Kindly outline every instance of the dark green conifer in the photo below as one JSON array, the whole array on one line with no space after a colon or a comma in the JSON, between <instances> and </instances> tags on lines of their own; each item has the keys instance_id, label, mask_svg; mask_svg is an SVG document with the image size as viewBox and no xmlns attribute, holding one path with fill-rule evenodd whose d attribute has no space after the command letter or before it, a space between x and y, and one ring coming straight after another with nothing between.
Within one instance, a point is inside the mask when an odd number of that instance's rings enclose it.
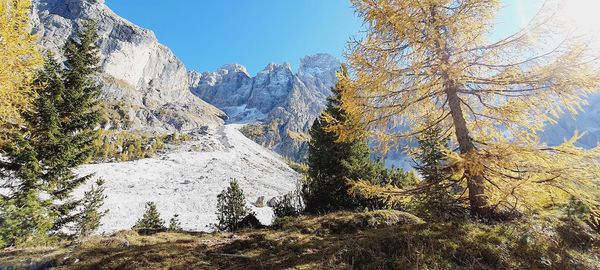
<instances>
[{"instance_id":1,"label":"dark green conifer","mask_svg":"<svg viewBox=\"0 0 600 270\"><path fill-rule=\"evenodd\" d=\"M168 231L180 231L182 230L181 223L179 220L178 216L176 213L170 220L169 222Z\"/></svg>"},{"instance_id":2,"label":"dark green conifer","mask_svg":"<svg viewBox=\"0 0 600 270\"><path fill-rule=\"evenodd\" d=\"M39 75L37 83L43 87L35 99L33 110L25 112L23 116L26 125L10 135L11 139L1 150L3 156L7 159L0 163L3 173L3 178L12 180L5 186L9 191L0 204L0 236L4 245L29 245L44 244L48 239L48 232L52 227L57 214L56 210L52 208L52 198L41 198L42 191L48 193L51 183L45 182L43 178L46 169L45 162L46 153L50 151L53 145L58 144L60 136L58 114L55 106L53 94L46 90L50 88L61 89L60 77L57 73L59 65L54 61L47 61Z\"/></svg>"},{"instance_id":3,"label":"dark green conifer","mask_svg":"<svg viewBox=\"0 0 600 270\"><path fill-rule=\"evenodd\" d=\"M216 212L218 224L216 224L216 228L223 231L236 231L239 229L240 223L243 219L251 213L249 208L246 205L245 196L236 179L230 180L229 186L217 196L217 212Z\"/></svg>"},{"instance_id":4,"label":"dark green conifer","mask_svg":"<svg viewBox=\"0 0 600 270\"><path fill-rule=\"evenodd\" d=\"M73 169L88 162L95 154L94 142L98 136L95 129L99 123L101 115L99 105L100 86L93 80L99 69L99 61L98 50L95 44L97 40L96 26L95 22L87 22L75 38L70 39L65 46L64 54L66 58L65 67L60 73L64 87L54 87L49 89L55 97L56 108L58 112L60 137L45 154L46 173L43 177L44 181L51 184L51 194L56 201L63 202L54 205L59 214L53 229L57 230L76 221L78 214L76 210L81 203L71 197L72 191L91 178L91 175L79 176L74 173Z\"/></svg>"},{"instance_id":5,"label":"dark green conifer","mask_svg":"<svg viewBox=\"0 0 600 270\"><path fill-rule=\"evenodd\" d=\"M44 199L40 196L44 184L40 181L41 169L35 151L25 136L21 135L12 137L11 142L2 149L2 154L10 160L2 163L4 177L11 180L6 182L3 187L9 189L9 194L0 196L0 247L13 246L42 245L47 244L50 239L48 232L52 226L55 213L50 209L51 199Z\"/></svg>"},{"instance_id":6,"label":"dark green conifer","mask_svg":"<svg viewBox=\"0 0 600 270\"><path fill-rule=\"evenodd\" d=\"M341 106L342 95L344 91L343 87L348 87L343 82L349 76L346 67L342 66L339 74L340 80L332 90L333 94L328 100L327 108L322 112L321 116L315 120L310 131L311 138L308 153L308 182L303 189L303 195L306 206L306 211L310 213L317 213L348 209L365 208L374 209L388 206L383 200L375 198L364 198L360 196L353 196L348 193L349 187L348 180L366 180L377 185L393 185L400 187L416 182L416 176L401 169L388 170L382 162L373 161L369 147L366 128L362 134L354 134L354 140L340 142L336 133L328 130L329 121L334 121L338 124L345 123L350 115Z\"/></svg>"},{"instance_id":7,"label":"dark green conifer","mask_svg":"<svg viewBox=\"0 0 600 270\"><path fill-rule=\"evenodd\" d=\"M142 218L137 221L133 228L140 230L165 230L165 222L161 219L160 215L157 210L155 202L147 202L145 208L145 212Z\"/></svg>"},{"instance_id":8,"label":"dark green conifer","mask_svg":"<svg viewBox=\"0 0 600 270\"><path fill-rule=\"evenodd\" d=\"M0 209L0 225L31 222L31 227L22 226L22 238L29 238L27 231L34 235L44 227L43 235L49 235L51 231L58 232L67 225L74 225L80 215L78 208L83 201L73 199L72 192L92 176L78 176L72 170L87 162L94 155L95 128L99 125L100 113L98 109L100 87L95 83L93 78L98 70L98 53L95 44L97 37L94 23L86 23L84 29L66 43L64 53L66 60L64 68L55 61L53 56L49 54L45 65L38 75L36 82L39 87L32 111L24 112L25 126L12 136L11 142L5 145L1 154L5 159L0 162L0 170L3 176L7 176L14 181L8 185L9 193L2 201L2 207L22 209L35 209L38 213L25 213L10 217L8 210ZM2 240L10 245L21 240L9 237ZM46 226L49 219L52 225L50 231ZM38 222L32 216L45 218ZM42 193L47 195L44 200L40 198ZM44 224L38 226L33 223Z\"/></svg>"},{"instance_id":9,"label":"dark green conifer","mask_svg":"<svg viewBox=\"0 0 600 270\"><path fill-rule=\"evenodd\" d=\"M338 142L338 136L333 132L325 130L329 124L324 115L326 114L340 122L344 122L348 115L340 106L341 95L344 85L339 83L332 89L333 94L328 100L327 108L322 112L321 116L314 121L310 131L311 139L309 144L308 157L309 170L308 171L309 181L304 188L303 194L306 205L306 211L314 213L333 211L343 209L351 209L358 206L357 201L348 194L349 187L347 183L347 178L362 177L373 174L373 170L369 147L366 139L360 139L349 142ZM347 77L349 73L343 65L339 75ZM359 138L364 138L364 136L355 136Z\"/></svg>"},{"instance_id":10,"label":"dark green conifer","mask_svg":"<svg viewBox=\"0 0 600 270\"><path fill-rule=\"evenodd\" d=\"M104 181L99 178L89 191L86 191L79 207L80 209L76 219L76 224L74 228L77 236L89 236L98 229L101 224L100 221L108 212L108 210L101 211L100 209L103 205L107 195L104 194L105 188L103 187Z\"/></svg>"},{"instance_id":11,"label":"dark green conifer","mask_svg":"<svg viewBox=\"0 0 600 270\"><path fill-rule=\"evenodd\" d=\"M451 171L448 165L447 154L449 141L448 136L444 136L442 130L434 127L426 130L417 138L419 145L416 155L416 168L423 178L424 182L424 189L417 197L423 207L421 207L422 214L432 217L449 217L459 213L453 213L457 208L457 203L452 196L453 192L452 190L453 184L451 180Z\"/></svg>"}]
</instances>

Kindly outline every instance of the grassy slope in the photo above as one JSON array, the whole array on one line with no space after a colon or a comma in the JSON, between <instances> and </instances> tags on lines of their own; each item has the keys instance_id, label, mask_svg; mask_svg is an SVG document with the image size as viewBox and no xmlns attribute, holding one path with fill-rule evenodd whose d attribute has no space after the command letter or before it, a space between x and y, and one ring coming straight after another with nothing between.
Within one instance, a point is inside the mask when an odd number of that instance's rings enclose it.
<instances>
[{"instance_id":1,"label":"grassy slope","mask_svg":"<svg viewBox=\"0 0 600 270\"><path fill-rule=\"evenodd\" d=\"M600 254L598 237L590 243L575 232L571 234L557 234L552 224L557 224L541 218L536 221L487 225L463 222L424 224L410 221L393 219L398 225L388 226L379 221L380 216L370 216L366 218L360 214L337 213L323 217L307 217L285 220L278 230L267 229L243 231L235 234L227 233L203 234L181 233L160 233L149 236L143 236L131 231L120 232L110 237L91 237L75 245L49 249L23 250L7 250L0 252L0 265L26 265L32 257L37 263L45 261L60 265L60 269L287 269L600 269ZM236 254L244 257L234 257L222 254Z\"/></svg>"}]
</instances>

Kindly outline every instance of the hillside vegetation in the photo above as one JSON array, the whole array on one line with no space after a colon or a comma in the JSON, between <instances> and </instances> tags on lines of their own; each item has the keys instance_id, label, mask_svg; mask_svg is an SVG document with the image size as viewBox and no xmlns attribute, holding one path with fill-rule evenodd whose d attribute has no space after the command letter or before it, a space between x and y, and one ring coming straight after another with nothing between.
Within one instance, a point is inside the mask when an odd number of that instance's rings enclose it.
<instances>
[{"instance_id":1,"label":"hillside vegetation","mask_svg":"<svg viewBox=\"0 0 600 270\"><path fill-rule=\"evenodd\" d=\"M583 224L574 225L550 216L497 224L485 224L462 221L427 223L410 214L397 211L376 211L362 213L342 212L321 216L309 216L279 220L278 229L245 230L235 233L217 233L209 234L187 233L159 233L152 235L141 235L134 231L122 231L108 237L97 236L84 239L74 244L44 249L11 249L0 252L0 265L22 267L28 264L54 266L58 269L600 269L600 237Z\"/></svg>"}]
</instances>

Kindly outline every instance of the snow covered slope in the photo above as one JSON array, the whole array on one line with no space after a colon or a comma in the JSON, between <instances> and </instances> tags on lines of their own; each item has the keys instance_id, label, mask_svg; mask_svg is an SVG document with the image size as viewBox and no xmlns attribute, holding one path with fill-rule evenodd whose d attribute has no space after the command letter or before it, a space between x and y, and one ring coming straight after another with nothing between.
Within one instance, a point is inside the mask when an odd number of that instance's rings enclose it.
<instances>
[{"instance_id":1,"label":"snow covered slope","mask_svg":"<svg viewBox=\"0 0 600 270\"><path fill-rule=\"evenodd\" d=\"M174 214L178 214L184 230L205 231L209 230L208 225L216 222L216 197L228 184L230 179L236 178L244 191L249 205L260 196L265 196L265 202L275 196L282 195L294 189L300 176L282 161L278 155L248 139L238 131L239 125L226 125L210 128L205 132L198 131L193 134L194 139L178 147L170 153L158 155L153 158L129 162L94 164L81 167L79 172L83 174L96 173L95 178L101 178L105 180L106 193L105 208L111 211L103 218L100 232L110 233L118 230L131 228L144 211L144 204L148 201L155 201L163 219L167 220ZM271 223L272 210L268 208L252 208L263 223ZM84 191L80 189L79 196Z\"/></svg>"}]
</instances>

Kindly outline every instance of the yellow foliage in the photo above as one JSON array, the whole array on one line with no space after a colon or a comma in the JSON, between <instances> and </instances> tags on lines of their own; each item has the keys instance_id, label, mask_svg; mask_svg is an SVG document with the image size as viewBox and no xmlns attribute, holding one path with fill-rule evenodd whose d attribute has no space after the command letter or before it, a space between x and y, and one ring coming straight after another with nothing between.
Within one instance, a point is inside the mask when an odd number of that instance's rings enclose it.
<instances>
[{"instance_id":1,"label":"yellow foliage","mask_svg":"<svg viewBox=\"0 0 600 270\"><path fill-rule=\"evenodd\" d=\"M167 144L174 145L178 145L193 138L188 134L183 134L175 133L166 135L164 134L145 134L126 131L108 130L99 130L99 135L94 144L95 151L96 155L94 159L97 162L126 161L130 161L154 157L157 151L163 150Z\"/></svg>"},{"instance_id":2,"label":"yellow foliage","mask_svg":"<svg viewBox=\"0 0 600 270\"><path fill-rule=\"evenodd\" d=\"M37 41L35 36L31 34L29 23L29 12L31 4L30 0L0 0L0 116L0 126L6 126L6 124L14 124L20 122L20 113L27 108L34 94L33 83L36 68L42 63L42 58L37 49Z\"/></svg>"},{"instance_id":3,"label":"yellow foliage","mask_svg":"<svg viewBox=\"0 0 600 270\"><path fill-rule=\"evenodd\" d=\"M505 38L489 41L489 32L494 29L493 20L501 4L499 0L352 0L353 5L368 27L366 37L350 44L348 60L353 79L343 80L342 105L352 116L344 123L333 124L330 128L339 134L341 140L350 140L357 129L367 126L371 136L381 142L384 150L392 147L399 148L416 135L433 125L453 136L453 145L458 146L460 153L452 154L451 159L456 168L471 185L483 185L485 192L476 194L484 197L489 207L511 207L518 205L536 209L552 204L564 202L568 194L575 195L591 204L597 203L600 184L600 148L585 150L576 146L578 135L560 145L550 147L541 143L537 135L547 123L555 122L563 113L576 114L586 103L586 95L597 91L600 73L594 64L597 54L589 49L582 40L555 29L553 11L558 5L557 1L548 1L538 15L523 29ZM401 194L393 191L384 194Z\"/></svg>"}]
</instances>

